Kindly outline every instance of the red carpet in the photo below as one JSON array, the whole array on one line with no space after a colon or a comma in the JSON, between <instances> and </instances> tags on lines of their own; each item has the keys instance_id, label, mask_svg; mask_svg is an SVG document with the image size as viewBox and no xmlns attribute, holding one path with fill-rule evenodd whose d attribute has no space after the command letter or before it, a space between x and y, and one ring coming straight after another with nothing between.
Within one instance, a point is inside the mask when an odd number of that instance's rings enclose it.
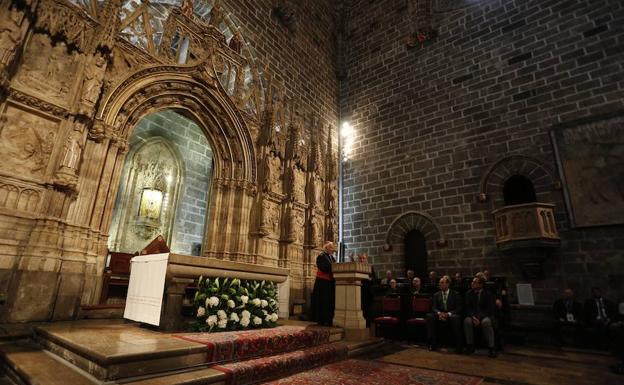
<instances>
[{"instance_id":1,"label":"red carpet","mask_svg":"<svg viewBox=\"0 0 624 385\"><path fill-rule=\"evenodd\" d=\"M298 374L267 383L273 385L310 385L314 384L333 385L479 385L484 379L461 375L376 362L350 359Z\"/></svg>"},{"instance_id":2,"label":"red carpet","mask_svg":"<svg viewBox=\"0 0 624 385\"><path fill-rule=\"evenodd\" d=\"M319 328L308 328L300 326L282 326L274 328L243 331L237 331L217 333L204 333L176 334L174 337L206 345L208 349L206 363L219 363L242 360L278 354L325 344L329 341L330 334L329 329Z\"/></svg>"},{"instance_id":3,"label":"red carpet","mask_svg":"<svg viewBox=\"0 0 624 385\"><path fill-rule=\"evenodd\" d=\"M230 363L231 364L213 366L212 368L226 373L226 385L241 385L256 384L262 381L283 377L319 366L346 359L348 351L346 344L334 343L314 347L273 356L259 358L246 361Z\"/></svg>"}]
</instances>

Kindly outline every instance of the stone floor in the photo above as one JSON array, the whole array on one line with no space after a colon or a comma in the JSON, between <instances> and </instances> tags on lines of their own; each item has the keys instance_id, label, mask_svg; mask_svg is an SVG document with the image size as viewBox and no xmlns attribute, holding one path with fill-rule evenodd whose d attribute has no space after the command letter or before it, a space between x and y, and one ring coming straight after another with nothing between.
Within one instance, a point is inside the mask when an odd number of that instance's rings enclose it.
<instances>
[{"instance_id":1,"label":"stone floor","mask_svg":"<svg viewBox=\"0 0 624 385\"><path fill-rule=\"evenodd\" d=\"M510 347L495 359L488 358L486 351L478 352L471 356L459 355L447 352L429 352L423 347L395 345L397 352L373 359L383 362L416 367L484 377L484 385L498 384L515 385L607 385L624 384L624 376L612 374L608 368L615 360L608 355L579 352L529 348L518 348Z\"/></svg>"}]
</instances>

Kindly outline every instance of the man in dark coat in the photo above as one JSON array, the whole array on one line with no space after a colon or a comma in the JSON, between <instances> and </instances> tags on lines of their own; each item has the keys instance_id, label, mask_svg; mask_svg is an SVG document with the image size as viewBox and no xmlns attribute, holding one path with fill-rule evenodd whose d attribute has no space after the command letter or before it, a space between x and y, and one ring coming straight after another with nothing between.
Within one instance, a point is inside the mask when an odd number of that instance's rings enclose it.
<instances>
[{"instance_id":1,"label":"man in dark coat","mask_svg":"<svg viewBox=\"0 0 624 385\"><path fill-rule=\"evenodd\" d=\"M316 259L317 271L313 290L311 298L311 320L323 326L332 326L335 307L335 282L332 273L332 263L335 262L333 255L334 251L334 244L331 242L326 242L324 246L324 251L319 254Z\"/></svg>"},{"instance_id":2,"label":"man in dark coat","mask_svg":"<svg viewBox=\"0 0 624 385\"><path fill-rule=\"evenodd\" d=\"M607 332L609 325L613 319L615 314L615 305L610 301L602 296L601 288L595 287L592 290L592 298L585 301L584 310L586 319L586 323L590 330L596 348L605 349L608 344Z\"/></svg>"},{"instance_id":3,"label":"man in dark coat","mask_svg":"<svg viewBox=\"0 0 624 385\"><path fill-rule=\"evenodd\" d=\"M445 324L449 325L454 337L456 344L456 352L461 354L462 350L461 317L462 300L458 293L449 289L450 281L450 277L444 275L439 282L440 291L436 292L432 299L432 313L428 314L426 319L427 325L427 332L429 343L429 350L437 350L437 327Z\"/></svg>"},{"instance_id":4,"label":"man in dark coat","mask_svg":"<svg viewBox=\"0 0 624 385\"><path fill-rule=\"evenodd\" d=\"M494 298L492 294L484 289L485 280L480 277L474 277L472 284L472 289L467 292L465 301L466 311L466 316L464 320L464 331L466 339L467 349L467 353L470 354L474 352L474 327L481 327L489 350L489 356L493 358L496 357L493 325L495 309Z\"/></svg>"},{"instance_id":5,"label":"man in dark coat","mask_svg":"<svg viewBox=\"0 0 624 385\"><path fill-rule=\"evenodd\" d=\"M563 293L563 297L555 301L553 305L553 313L554 317L553 334L554 342L556 346L563 346L563 338L562 333L563 329L574 329L577 338L581 333L582 329L581 329L583 309L582 305L574 299L574 294L571 288L566 288Z\"/></svg>"}]
</instances>

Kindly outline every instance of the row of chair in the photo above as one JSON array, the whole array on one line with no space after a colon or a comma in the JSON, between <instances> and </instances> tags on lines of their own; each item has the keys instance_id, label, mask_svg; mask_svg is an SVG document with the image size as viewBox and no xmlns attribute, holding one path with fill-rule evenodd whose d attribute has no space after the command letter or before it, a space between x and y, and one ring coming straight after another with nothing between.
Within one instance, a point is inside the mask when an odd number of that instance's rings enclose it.
<instances>
[{"instance_id":1,"label":"row of chair","mask_svg":"<svg viewBox=\"0 0 624 385\"><path fill-rule=\"evenodd\" d=\"M374 318L375 330L376 337L387 337L392 334L389 332L395 332L403 322L400 316L402 310L401 305L401 298L397 297L384 297L382 301L382 316ZM431 298L427 297L420 297L414 296L411 302L412 315L404 321L408 328L422 326L426 325L426 314L431 311Z\"/></svg>"}]
</instances>

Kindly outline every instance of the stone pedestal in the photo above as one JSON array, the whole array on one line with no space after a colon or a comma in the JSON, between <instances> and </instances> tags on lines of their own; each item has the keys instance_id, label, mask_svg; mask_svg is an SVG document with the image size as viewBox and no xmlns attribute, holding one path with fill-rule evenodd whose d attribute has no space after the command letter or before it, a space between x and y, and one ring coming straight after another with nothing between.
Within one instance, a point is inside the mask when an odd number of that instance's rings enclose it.
<instances>
[{"instance_id":1,"label":"stone pedestal","mask_svg":"<svg viewBox=\"0 0 624 385\"><path fill-rule=\"evenodd\" d=\"M352 340L367 339L370 335L370 330L366 328L366 322L363 316L361 301L361 281L368 279L371 271L371 267L368 263L351 262L349 263L337 263L332 265L333 276L336 281L336 299L334 316L333 321L334 326L342 327L345 331L345 338Z\"/></svg>"}]
</instances>

